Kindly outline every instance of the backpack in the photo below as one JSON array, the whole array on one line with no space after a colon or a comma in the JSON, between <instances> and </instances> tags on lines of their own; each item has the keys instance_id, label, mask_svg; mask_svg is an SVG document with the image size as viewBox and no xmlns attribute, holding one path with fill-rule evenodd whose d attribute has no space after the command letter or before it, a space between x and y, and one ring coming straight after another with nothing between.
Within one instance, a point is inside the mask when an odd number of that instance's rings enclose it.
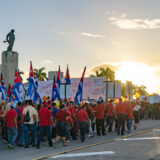
<instances>
[{"instance_id":1,"label":"backpack","mask_svg":"<svg viewBox=\"0 0 160 160\"><path fill-rule=\"evenodd\" d=\"M29 122L30 121L30 117L29 110L28 110L24 118L25 123L26 122Z\"/></svg>"}]
</instances>

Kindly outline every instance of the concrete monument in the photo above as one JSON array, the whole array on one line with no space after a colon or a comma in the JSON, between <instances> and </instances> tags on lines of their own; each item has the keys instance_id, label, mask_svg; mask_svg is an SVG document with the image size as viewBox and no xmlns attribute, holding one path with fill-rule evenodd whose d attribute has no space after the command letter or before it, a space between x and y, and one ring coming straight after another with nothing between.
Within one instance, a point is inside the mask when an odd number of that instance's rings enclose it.
<instances>
[{"instance_id":1,"label":"concrete monument","mask_svg":"<svg viewBox=\"0 0 160 160\"><path fill-rule=\"evenodd\" d=\"M13 46L15 39L14 31L13 29L7 34L6 39L7 40L2 42L6 43L7 42L8 44L7 51L3 51L2 56L2 72L4 79L5 82L7 87L8 87L9 83L12 85L14 84L14 80L15 70L19 69L18 68L18 53L14 51L12 51Z\"/></svg>"}]
</instances>

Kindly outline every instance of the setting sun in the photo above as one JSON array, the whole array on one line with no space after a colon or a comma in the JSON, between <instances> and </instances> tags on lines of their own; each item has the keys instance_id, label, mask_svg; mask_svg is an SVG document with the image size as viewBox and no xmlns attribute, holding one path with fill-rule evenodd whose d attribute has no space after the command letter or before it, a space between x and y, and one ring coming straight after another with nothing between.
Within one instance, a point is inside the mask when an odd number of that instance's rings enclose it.
<instances>
[{"instance_id":1,"label":"setting sun","mask_svg":"<svg viewBox=\"0 0 160 160\"><path fill-rule=\"evenodd\" d=\"M136 62L125 61L125 62L120 63L116 72L116 79L121 80L123 82L127 81L131 81L134 83L132 84L141 85L145 85L147 87L147 91L149 92L153 92L156 91L156 87L155 86L157 82L156 81L156 76L155 74L156 68L154 68L150 67L145 64Z\"/></svg>"}]
</instances>

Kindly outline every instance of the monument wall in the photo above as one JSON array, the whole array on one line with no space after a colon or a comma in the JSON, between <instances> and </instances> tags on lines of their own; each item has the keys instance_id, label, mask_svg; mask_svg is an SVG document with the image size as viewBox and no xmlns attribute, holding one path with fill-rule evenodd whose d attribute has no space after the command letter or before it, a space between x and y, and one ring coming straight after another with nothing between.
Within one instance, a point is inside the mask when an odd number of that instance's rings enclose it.
<instances>
[{"instance_id":1,"label":"monument wall","mask_svg":"<svg viewBox=\"0 0 160 160\"><path fill-rule=\"evenodd\" d=\"M18 53L13 51L3 51L2 56L2 61L1 65L2 63L1 69L4 79L4 80L5 81L7 88L10 82L11 85L15 84L14 83L15 70L19 69L18 68Z\"/></svg>"}]
</instances>

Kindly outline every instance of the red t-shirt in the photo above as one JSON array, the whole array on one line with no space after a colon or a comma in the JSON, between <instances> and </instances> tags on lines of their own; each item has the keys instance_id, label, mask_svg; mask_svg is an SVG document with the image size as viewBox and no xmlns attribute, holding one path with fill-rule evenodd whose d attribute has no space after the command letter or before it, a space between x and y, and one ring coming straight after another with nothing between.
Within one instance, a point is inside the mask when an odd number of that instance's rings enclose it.
<instances>
[{"instance_id":1,"label":"red t-shirt","mask_svg":"<svg viewBox=\"0 0 160 160\"><path fill-rule=\"evenodd\" d=\"M70 112L72 116L75 115L76 111L74 107L69 107L68 111Z\"/></svg>"},{"instance_id":2,"label":"red t-shirt","mask_svg":"<svg viewBox=\"0 0 160 160\"><path fill-rule=\"evenodd\" d=\"M113 116L115 114L113 112L114 108L112 104L110 102L108 105L107 103L107 109L108 111L107 115L109 116Z\"/></svg>"},{"instance_id":3,"label":"red t-shirt","mask_svg":"<svg viewBox=\"0 0 160 160\"><path fill-rule=\"evenodd\" d=\"M18 108L18 109L20 116L21 117L22 117L22 116L23 109L22 108ZM22 119L18 120L20 121L17 121L17 124L22 124ZM17 114L17 116L18 116L18 115Z\"/></svg>"},{"instance_id":4,"label":"red t-shirt","mask_svg":"<svg viewBox=\"0 0 160 160\"><path fill-rule=\"evenodd\" d=\"M55 117L55 118L57 121L58 122L66 122L66 116L69 115L65 110L63 110L59 109L56 114Z\"/></svg>"},{"instance_id":5,"label":"red t-shirt","mask_svg":"<svg viewBox=\"0 0 160 160\"><path fill-rule=\"evenodd\" d=\"M15 118L17 118L17 114L15 110L14 109L10 109L6 114L5 116L6 120L6 124L7 128L10 127L16 127L14 121Z\"/></svg>"},{"instance_id":6,"label":"red t-shirt","mask_svg":"<svg viewBox=\"0 0 160 160\"><path fill-rule=\"evenodd\" d=\"M50 111L46 108L45 107L41 107L41 109L40 109L38 114L40 119L40 126L47 126L51 125L51 121L50 121L49 117L52 117L52 115Z\"/></svg>"},{"instance_id":7,"label":"red t-shirt","mask_svg":"<svg viewBox=\"0 0 160 160\"><path fill-rule=\"evenodd\" d=\"M104 114L105 106L103 103L100 104L95 107L96 114L95 112L95 117L98 119L103 119L104 118Z\"/></svg>"},{"instance_id":8,"label":"red t-shirt","mask_svg":"<svg viewBox=\"0 0 160 160\"><path fill-rule=\"evenodd\" d=\"M133 109L135 105L130 105L129 107L128 118L131 119L133 118Z\"/></svg>"},{"instance_id":9,"label":"red t-shirt","mask_svg":"<svg viewBox=\"0 0 160 160\"><path fill-rule=\"evenodd\" d=\"M117 104L115 110L117 114L125 114L127 109L126 106L128 106L124 103L121 102Z\"/></svg>"},{"instance_id":10,"label":"red t-shirt","mask_svg":"<svg viewBox=\"0 0 160 160\"><path fill-rule=\"evenodd\" d=\"M88 116L87 112L83 109L82 109L78 111L77 116L78 120L84 122L86 122L88 118Z\"/></svg>"}]
</instances>

